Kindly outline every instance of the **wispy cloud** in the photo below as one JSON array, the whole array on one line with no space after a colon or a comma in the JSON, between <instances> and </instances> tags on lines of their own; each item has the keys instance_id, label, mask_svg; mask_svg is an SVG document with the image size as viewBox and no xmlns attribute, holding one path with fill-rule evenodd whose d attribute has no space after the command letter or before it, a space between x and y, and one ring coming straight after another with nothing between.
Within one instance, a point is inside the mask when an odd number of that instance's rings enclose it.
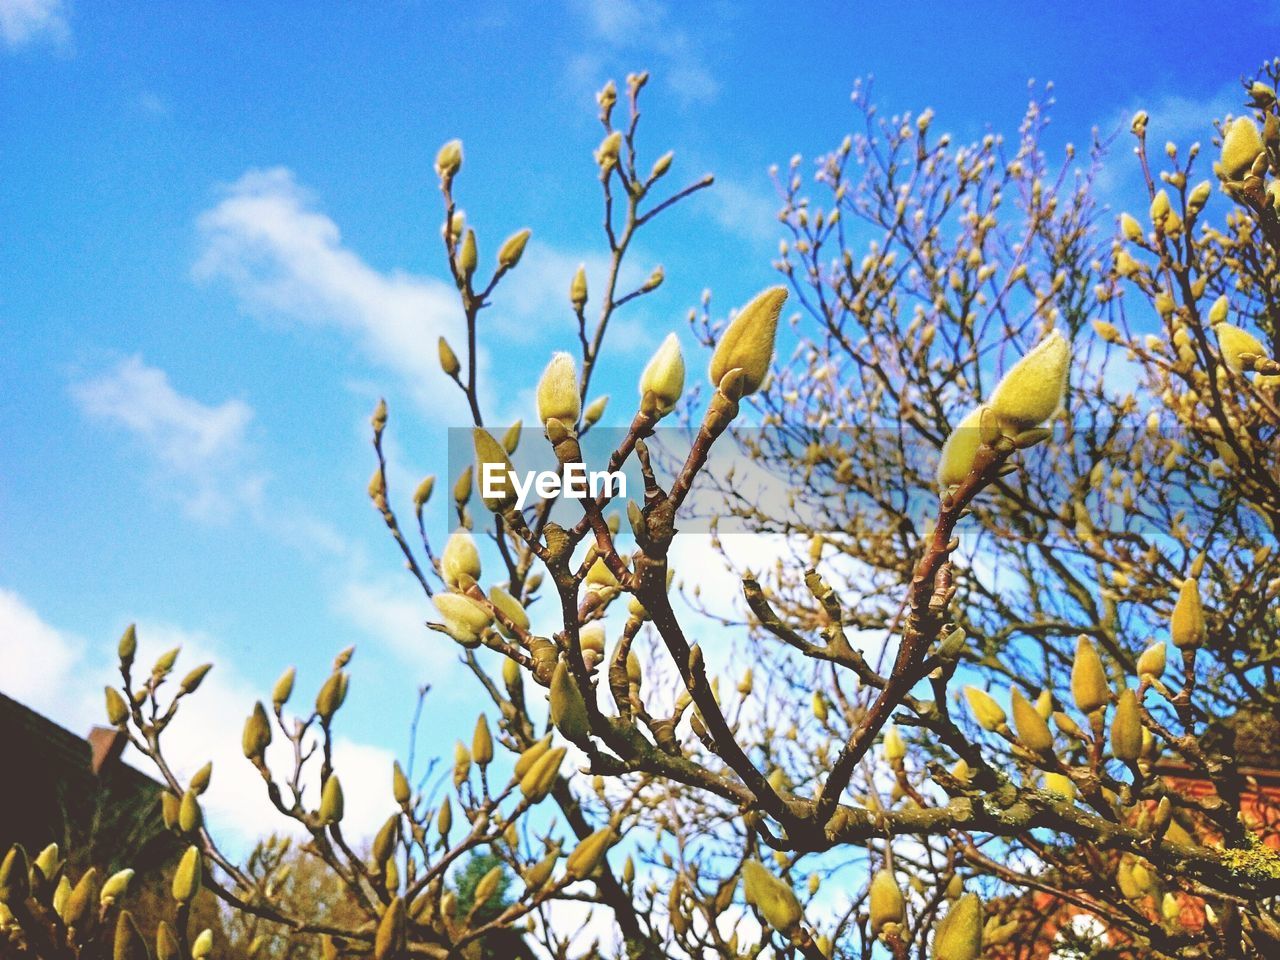
<instances>
[{"instance_id":1,"label":"wispy cloud","mask_svg":"<svg viewBox=\"0 0 1280 960\"><path fill-rule=\"evenodd\" d=\"M71 37L63 0L0 0L0 39L8 50L15 50L38 41L46 41L58 46L67 44Z\"/></svg>"},{"instance_id":2,"label":"wispy cloud","mask_svg":"<svg viewBox=\"0 0 1280 960\"><path fill-rule=\"evenodd\" d=\"M228 516L237 506L258 503L261 497L262 475L245 469L248 444L247 432L254 413L248 404L236 398L208 405L175 389L165 371L147 364L138 356L124 358L110 370L72 385L71 394L85 417L124 430L143 446L159 471L161 481L177 496L191 515L208 519Z\"/></svg>"},{"instance_id":3,"label":"wispy cloud","mask_svg":"<svg viewBox=\"0 0 1280 960\"><path fill-rule=\"evenodd\" d=\"M574 6L601 43L595 52L578 55L569 65L570 75L578 82L599 82L601 73L611 69L635 67L624 62L639 57L651 59L660 81L678 100L687 105L713 102L719 94L720 85L706 65L705 53L699 40L687 31L674 25L668 6L657 0L574 0Z\"/></svg>"}]
</instances>

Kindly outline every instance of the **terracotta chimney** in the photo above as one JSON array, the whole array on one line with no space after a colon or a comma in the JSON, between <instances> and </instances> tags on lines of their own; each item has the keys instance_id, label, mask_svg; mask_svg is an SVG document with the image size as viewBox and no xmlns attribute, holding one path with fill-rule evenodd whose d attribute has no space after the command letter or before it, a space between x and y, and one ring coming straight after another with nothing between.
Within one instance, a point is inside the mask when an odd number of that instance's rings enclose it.
<instances>
[{"instance_id":1,"label":"terracotta chimney","mask_svg":"<svg viewBox=\"0 0 1280 960\"><path fill-rule=\"evenodd\" d=\"M86 737L91 749L91 768L95 776L100 776L104 768L116 762L127 744L127 732L118 729L94 726Z\"/></svg>"}]
</instances>

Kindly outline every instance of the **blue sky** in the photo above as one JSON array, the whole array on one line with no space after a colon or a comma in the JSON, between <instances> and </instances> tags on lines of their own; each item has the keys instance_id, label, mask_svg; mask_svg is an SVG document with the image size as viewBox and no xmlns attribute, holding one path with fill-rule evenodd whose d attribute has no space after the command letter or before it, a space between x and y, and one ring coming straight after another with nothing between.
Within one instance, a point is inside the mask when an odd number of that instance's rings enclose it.
<instances>
[{"instance_id":1,"label":"blue sky","mask_svg":"<svg viewBox=\"0 0 1280 960\"><path fill-rule=\"evenodd\" d=\"M661 262L667 283L619 323L601 391L615 396L613 418L629 419L636 374L668 330L683 336L692 370L702 369L682 317L708 287L721 314L775 279L768 262L777 242L769 164L834 148L855 120L848 98L854 78L872 74L882 111L935 109L935 127L964 139L1017 126L1030 78L1057 83L1052 142L1085 141L1092 124L1115 130L1138 105L1153 112L1153 137L1209 140L1208 119L1238 105L1236 78L1271 54L1280 14L1276 4L1179 4L1159 14L1148 4L659 3L642 0L448 4L141 4L0 0L0 664L0 687L79 730L98 718L116 636L135 619L150 651L178 641L219 661L203 724L187 736L195 751L217 736L234 751L242 714L286 663L298 664L301 689L314 690L338 648L359 644L347 722L351 756L381 777L389 750L401 751L418 682L438 684L428 708L448 739L467 732L479 704L455 667L454 650L420 626L428 614L363 493L372 466L366 420L380 394L390 401L393 497L442 464L445 430L460 420L435 361L435 337L458 326L438 238L440 212L431 165L437 146L455 136L467 145L459 196L489 261L502 238L525 225L535 230L529 254L484 322L496 425L532 414L531 389L551 350L570 346L574 333L564 294L575 264L601 262L600 204L591 153L599 139L592 94L606 78L652 70L641 143L650 158L674 148L673 184L713 170L720 182L641 236L632 265L638 278ZM1105 183L1117 202L1133 191L1132 159L1123 141Z\"/></svg>"}]
</instances>

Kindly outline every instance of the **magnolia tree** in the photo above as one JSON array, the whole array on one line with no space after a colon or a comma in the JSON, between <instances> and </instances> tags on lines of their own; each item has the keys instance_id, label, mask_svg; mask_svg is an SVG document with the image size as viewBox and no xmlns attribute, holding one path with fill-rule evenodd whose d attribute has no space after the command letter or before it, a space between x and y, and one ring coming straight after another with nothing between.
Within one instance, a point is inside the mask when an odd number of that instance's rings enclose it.
<instances>
[{"instance_id":1,"label":"magnolia tree","mask_svg":"<svg viewBox=\"0 0 1280 960\"><path fill-rule=\"evenodd\" d=\"M256 926L245 952L276 956L304 941L323 957L481 956L758 957L1274 957L1280 949L1280 856L1266 843L1265 806L1239 744L1266 738L1280 701L1276 680L1278 362L1272 359L1280 297L1280 134L1273 63L1247 86L1244 111L1218 127L1219 161L1204 175L1199 144L1149 153L1144 113L1131 126L1147 194L1115 231L1092 197L1102 144L1053 164L1040 145L1049 102L1033 100L1017 138L955 146L926 113L882 119L857 90L865 127L820 161L808 186L798 159L780 176L783 285L765 290L721 325L706 303L691 321L711 350L709 400L694 403L677 338L668 336L643 372L630 423L601 468L638 464L644 492L622 505L607 490L559 506L552 496L523 503L509 465L522 431L495 428L476 375L483 312L521 258L530 231L510 236L487 271L454 199L464 157L457 141L438 153L445 250L466 323L466 345L440 342L440 363L472 414L475 462L451 484L458 529L434 549L423 517L433 480L414 491L410 526L387 485L384 404L372 419L378 465L368 492L432 609L433 642L452 642L494 708L456 748L450 784L436 792L388 770L386 822L372 839L348 835L332 730L348 686L347 651L312 702L286 672L244 723L243 754L262 776L263 797L303 838L303 856L327 878L322 904L280 894L292 864L275 841L238 864L203 826L199 803L211 770L180 781L165 755L164 731L209 667L172 683L176 652L138 672L132 630L120 642L121 685L107 689L108 714L164 778L163 823L189 844L172 880L173 914L144 934L126 909L128 877L68 877L55 852L9 851L0 873L6 947L23 956L203 957L225 948L190 923L190 904L202 886ZM606 408L592 390L613 316L663 282L661 269L630 289L623 266L638 231L712 178L665 191L673 155L642 164L636 146L643 73L598 94L604 136L596 152L610 262L602 290L572 277L564 342L537 384L538 437L569 476ZM741 616L701 607L696 572L671 591L677 527L708 504L757 538L712 537L742 582ZM689 447L672 463L654 434L665 417L687 423ZM564 919L585 903L617 932L591 940ZM495 864L461 897L452 880L463 861ZM747 478L783 480L784 497L755 496Z\"/></svg>"}]
</instances>

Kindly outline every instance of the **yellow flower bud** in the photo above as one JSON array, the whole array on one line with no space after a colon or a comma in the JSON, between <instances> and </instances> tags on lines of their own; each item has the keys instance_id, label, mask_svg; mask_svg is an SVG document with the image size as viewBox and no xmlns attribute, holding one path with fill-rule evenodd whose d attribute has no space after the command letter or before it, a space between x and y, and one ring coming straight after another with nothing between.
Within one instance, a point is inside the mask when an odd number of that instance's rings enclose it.
<instances>
[{"instance_id":1,"label":"yellow flower bud","mask_svg":"<svg viewBox=\"0 0 1280 960\"><path fill-rule=\"evenodd\" d=\"M605 168L615 165L618 159L622 140L621 131L612 131L604 137L594 154L597 164Z\"/></svg>"},{"instance_id":2,"label":"yellow flower bud","mask_svg":"<svg viewBox=\"0 0 1280 960\"><path fill-rule=\"evenodd\" d=\"M552 737L548 734L533 744L519 755L514 766L514 776L521 779L549 750Z\"/></svg>"},{"instance_id":3,"label":"yellow flower bud","mask_svg":"<svg viewBox=\"0 0 1280 960\"><path fill-rule=\"evenodd\" d=\"M1035 428L1049 418L1060 406L1065 388L1070 361L1070 346L1067 340L1055 329L1038 345L1011 367L993 391L989 403L991 409L1003 427L1012 435Z\"/></svg>"},{"instance_id":4,"label":"yellow flower bud","mask_svg":"<svg viewBox=\"0 0 1280 960\"><path fill-rule=\"evenodd\" d=\"M587 740L589 733L588 715L583 695L570 672L567 663L562 660L557 664L552 677L550 689L550 718L553 725L567 738L576 743L582 743Z\"/></svg>"},{"instance_id":5,"label":"yellow flower bud","mask_svg":"<svg viewBox=\"0 0 1280 960\"><path fill-rule=\"evenodd\" d=\"M1197 212L1203 208L1207 202L1211 194L1212 188L1209 180L1204 180L1199 183L1191 192L1188 197L1188 208L1190 211Z\"/></svg>"},{"instance_id":6,"label":"yellow flower bud","mask_svg":"<svg viewBox=\"0 0 1280 960\"><path fill-rule=\"evenodd\" d=\"M587 405L583 413L583 420L585 424L589 426L594 424L600 420L604 413L609 400L609 395L604 395L597 398Z\"/></svg>"},{"instance_id":7,"label":"yellow flower bud","mask_svg":"<svg viewBox=\"0 0 1280 960\"><path fill-rule=\"evenodd\" d=\"M179 903L190 903L200 891L203 866L199 848L192 844L184 853L175 872L171 889L173 899Z\"/></svg>"},{"instance_id":8,"label":"yellow flower bud","mask_svg":"<svg viewBox=\"0 0 1280 960\"><path fill-rule=\"evenodd\" d=\"M481 575L481 564L477 546L473 537L466 530L458 529L448 539L440 558L441 573L446 583L457 587L460 583L478 580Z\"/></svg>"},{"instance_id":9,"label":"yellow flower bud","mask_svg":"<svg viewBox=\"0 0 1280 960\"><path fill-rule=\"evenodd\" d=\"M673 409L683 394L685 374L685 367L678 338L674 333L669 333L652 357L641 375L639 387L643 410L658 417L664 416Z\"/></svg>"},{"instance_id":10,"label":"yellow flower bud","mask_svg":"<svg viewBox=\"0 0 1280 960\"><path fill-rule=\"evenodd\" d=\"M373 955L375 960L392 960L403 955L406 944L406 911L403 899L397 895L388 905L379 921L375 935Z\"/></svg>"},{"instance_id":11,"label":"yellow flower bud","mask_svg":"<svg viewBox=\"0 0 1280 960\"><path fill-rule=\"evenodd\" d=\"M742 867L745 899L758 910L775 930L786 933L792 930L799 924L803 915L798 899L790 886L782 880L776 877L757 860L747 860Z\"/></svg>"},{"instance_id":12,"label":"yellow flower bud","mask_svg":"<svg viewBox=\"0 0 1280 960\"><path fill-rule=\"evenodd\" d=\"M1053 737L1045 719L1025 697L1017 687L1012 687L1010 692L1012 717L1019 741L1028 749L1037 753L1043 753L1051 751L1053 747Z\"/></svg>"},{"instance_id":13,"label":"yellow flower bud","mask_svg":"<svg viewBox=\"0 0 1280 960\"><path fill-rule=\"evenodd\" d=\"M408 802L411 797L411 790L410 785L406 776L398 761L393 761L393 797L397 803L402 805Z\"/></svg>"},{"instance_id":14,"label":"yellow flower bud","mask_svg":"<svg viewBox=\"0 0 1280 960\"><path fill-rule=\"evenodd\" d=\"M1045 773L1045 790L1066 800L1074 800L1076 793L1074 782L1066 775L1055 773Z\"/></svg>"},{"instance_id":15,"label":"yellow flower bud","mask_svg":"<svg viewBox=\"0 0 1280 960\"><path fill-rule=\"evenodd\" d=\"M187 789L180 802L178 823L180 830L184 833L191 833L199 829L202 823L202 815L196 792Z\"/></svg>"},{"instance_id":16,"label":"yellow flower bud","mask_svg":"<svg viewBox=\"0 0 1280 960\"><path fill-rule=\"evenodd\" d=\"M974 686L964 686L963 692L970 709L980 726L984 729L990 731L994 731L1006 724L1006 713L992 697L984 691Z\"/></svg>"},{"instance_id":17,"label":"yellow flower bud","mask_svg":"<svg viewBox=\"0 0 1280 960\"><path fill-rule=\"evenodd\" d=\"M439 361L441 368L446 375L452 377L456 376L460 370L460 362L445 337L441 336L438 341L438 349Z\"/></svg>"},{"instance_id":18,"label":"yellow flower bud","mask_svg":"<svg viewBox=\"0 0 1280 960\"><path fill-rule=\"evenodd\" d=\"M1211 325L1216 325L1225 321L1228 315L1229 307L1228 297L1225 294L1218 297L1212 305L1208 313L1208 320Z\"/></svg>"},{"instance_id":19,"label":"yellow flower bud","mask_svg":"<svg viewBox=\"0 0 1280 960\"><path fill-rule=\"evenodd\" d=\"M1156 193L1151 202L1149 210L1149 214L1152 221L1158 227L1171 212L1171 207L1169 197L1166 191L1162 189Z\"/></svg>"},{"instance_id":20,"label":"yellow flower bud","mask_svg":"<svg viewBox=\"0 0 1280 960\"><path fill-rule=\"evenodd\" d=\"M777 286L764 291L743 307L721 336L710 362L709 375L712 385L718 388L727 373L735 369L742 370L741 396L746 396L758 390L766 375L773 356L777 324L788 294L785 287Z\"/></svg>"},{"instance_id":21,"label":"yellow flower bud","mask_svg":"<svg viewBox=\"0 0 1280 960\"><path fill-rule=\"evenodd\" d=\"M962 483L968 476L973 466L977 453L982 441L980 426L985 406L979 406L966 415L952 431L942 447L937 474L938 486L943 489Z\"/></svg>"},{"instance_id":22,"label":"yellow flower bud","mask_svg":"<svg viewBox=\"0 0 1280 960\"><path fill-rule=\"evenodd\" d=\"M205 960L211 955L214 944L213 932L207 928L200 932L192 943L191 952L192 960Z\"/></svg>"},{"instance_id":23,"label":"yellow flower bud","mask_svg":"<svg viewBox=\"0 0 1280 960\"><path fill-rule=\"evenodd\" d=\"M135 871L127 868L112 874L104 884L99 895L99 902L101 906L108 907L125 894L134 875Z\"/></svg>"},{"instance_id":24,"label":"yellow flower bud","mask_svg":"<svg viewBox=\"0 0 1280 960\"><path fill-rule=\"evenodd\" d=\"M891 724L886 727L883 737L883 754L886 761L892 764L904 760L906 753L906 745L895 724Z\"/></svg>"},{"instance_id":25,"label":"yellow flower bud","mask_svg":"<svg viewBox=\"0 0 1280 960\"><path fill-rule=\"evenodd\" d=\"M531 230L526 228L514 234L505 240L499 249L498 260L501 268L508 270L514 268L520 260L531 235Z\"/></svg>"},{"instance_id":26,"label":"yellow flower bud","mask_svg":"<svg viewBox=\"0 0 1280 960\"><path fill-rule=\"evenodd\" d=\"M120 912L117 918L112 947L112 960L147 960L149 953L144 939L130 912L126 910ZM193 951L193 960L202 960L202 958L196 958Z\"/></svg>"},{"instance_id":27,"label":"yellow flower bud","mask_svg":"<svg viewBox=\"0 0 1280 960\"><path fill-rule=\"evenodd\" d=\"M1171 616L1171 632L1174 645L1181 649L1195 648L1203 644L1207 631L1206 623L1197 580L1193 577L1184 580Z\"/></svg>"},{"instance_id":28,"label":"yellow flower bud","mask_svg":"<svg viewBox=\"0 0 1280 960\"><path fill-rule=\"evenodd\" d=\"M1112 752L1116 759L1127 762L1136 761L1141 753L1142 743L1142 724L1139 706L1135 692L1127 687L1119 694L1110 732Z\"/></svg>"},{"instance_id":29,"label":"yellow flower bud","mask_svg":"<svg viewBox=\"0 0 1280 960\"><path fill-rule=\"evenodd\" d=\"M246 721L242 738L242 747L245 756L250 759L260 759L263 755L272 738L271 728L263 705L259 702L254 705L253 710Z\"/></svg>"},{"instance_id":30,"label":"yellow flower bud","mask_svg":"<svg viewBox=\"0 0 1280 960\"><path fill-rule=\"evenodd\" d=\"M870 925L873 934L878 935L887 923L902 924L905 920L905 900L901 889L898 885L892 871L883 867L874 874L869 889L869 903Z\"/></svg>"},{"instance_id":31,"label":"yellow flower bud","mask_svg":"<svg viewBox=\"0 0 1280 960\"><path fill-rule=\"evenodd\" d=\"M585 305L588 299L587 280L584 265L580 265L577 269L571 283L570 296L570 301L576 310L581 310Z\"/></svg>"},{"instance_id":32,"label":"yellow flower bud","mask_svg":"<svg viewBox=\"0 0 1280 960\"><path fill-rule=\"evenodd\" d=\"M492 736L485 716L482 712L477 720L474 732L471 753L476 763L483 767L488 765L493 759L494 755Z\"/></svg>"},{"instance_id":33,"label":"yellow flower bud","mask_svg":"<svg viewBox=\"0 0 1280 960\"><path fill-rule=\"evenodd\" d=\"M1253 119L1247 116L1235 118L1224 134L1220 161L1222 174L1226 179L1237 180L1245 176L1249 171L1255 160L1263 151L1263 142L1258 128Z\"/></svg>"},{"instance_id":34,"label":"yellow flower bud","mask_svg":"<svg viewBox=\"0 0 1280 960\"><path fill-rule=\"evenodd\" d=\"M109 686L105 688L106 710L109 722L114 726L121 726L127 723L130 711L124 697L113 687Z\"/></svg>"},{"instance_id":35,"label":"yellow flower bud","mask_svg":"<svg viewBox=\"0 0 1280 960\"><path fill-rule=\"evenodd\" d=\"M539 757L521 778L520 787L522 794L532 803L537 803L547 796L554 785L563 759L567 752L567 748L560 747L548 750Z\"/></svg>"},{"instance_id":36,"label":"yellow flower bud","mask_svg":"<svg viewBox=\"0 0 1280 960\"><path fill-rule=\"evenodd\" d=\"M1074 700L1078 708L1085 714L1090 714L1106 705L1110 696L1110 690L1103 665L1096 649L1088 637L1081 635L1078 641L1072 668L1071 685Z\"/></svg>"},{"instance_id":37,"label":"yellow flower bud","mask_svg":"<svg viewBox=\"0 0 1280 960\"><path fill-rule=\"evenodd\" d=\"M435 170L442 179L451 179L460 169L462 162L462 140L454 139L444 144L438 151L435 163Z\"/></svg>"},{"instance_id":38,"label":"yellow flower bud","mask_svg":"<svg viewBox=\"0 0 1280 960\"><path fill-rule=\"evenodd\" d=\"M1164 642L1155 642L1146 648L1140 656L1137 662L1137 672L1140 677L1160 678L1166 669L1167 657L1167 649Z\"/></svg>"},{"instance_id":39,"label":"yellow flower bud","mask_svg":"<svg viewBox=\"0 0 1280 960\"><path fill-rule=\"evenodd\" d=\"M578 879L585 879L591 876L604 860L606 854L614 839L612 828L606 827L594 832L580 841L567 858L565 864L566 875Z\"/></svg>"},{"instance_id":40,"label":"yellow flower bud","mask_svg":"<svg viewBox=\"0 0 1280 960\"><path fill-rule=\"evenodd\" d=\"M1143 238L1143 231L1141 226L1137 220L1127 212L1120 215L1120 224L1123 235L1129 240L1134 242L1139 241Z\"/></svg>"},{"instance_id":41,"label":"yellow flower bud","mask_svg":"<svg viewBox=\"0 0 1280 960\"><path fill-rule=\"evenodd\" d=\"M933 960L976 960L981 955L983 934L983 904L976 894L970 893L962 896L953 904L947 914L938 925L933 943Z\"/></svg>"},{"instance_id":42,"label":"yellow flower bud","mask_svg":"<svg viewBox=\"0 0 1280 960\"><path fill-rule=\"evenodd\" d=\"M478 427L473 429L473 438L476 460L476 474L478 478L481 501L488 510L497 514L516 505L518 498L512 477L513 467L504 447L485 430Z\"/></svg>"},{"instance_id":43,"label":"yellow flower bud","mask_svg":"<svg viewBox=\"0 0 1280 960\"><path fill-rule=\"evenodd\" d=\"M449 593L437 593L433 598L433 602L442 617L450 635L463 644L473 645L479 642L480 636L492 622L492 614L472 598L461 594Z\"/></svg>"},{"instance_id":44,"label":"yellow flower bud","mask_svg":"<svg viewBox=\"0 0 1280 960\"><path fill-rule=\"evenodd\" d=\"M553 872L560 855L558 849L553 849L536 864L524 873L524 881L527 889L531 891L541 890Z\"/></svg>"},{"instance_id":45,"label":"yellow flower bud","mask_svg":"<svg viewBox=\"0 0 1280 960\"><path fill-rule=\"evenodd\" d=\"M1223 322L1216 325L1213 329L1217 335L1224 362L1230 370L1241 373L1244 369L1243 357L1250 354L1262 358L1268 357L1268 353L1259 340L1247 332L1231 324Z\"/></svg>"},{"instance_id":46,"label":"yellow flower bud","mask_svg":"<svg viewBox=\"0 0 1280 960\"><path fill-rule=\"evenodd\" d=\"M474 275L478 262L477 242L474 230L468 229L465 234L457 253L457 265L459 273L468 280Z\"/></svg>"},{"instance_id":47,"label":"yellow flower bud","mask_svg":"<svg viewBox=\"0 0 1280 960\"><path fill-rule=\"evenodd\" d=\"M496 585L490 589L489 598L495 607L500 612L518 628L522 631L528 631L530 627L530 621L527 613L522 605L505 589ZM498 627L504 636L511 637L511 631L499 620ZM518 665L515 661L507 660L504 664L504 671L507 663L511 664L516 668L518 677Z\"/></svg>"},{"instance_id":48,"label":"yellow flower bud","mask_svg":"<svg viewBox=\"0 0 1280 960\"><path fill-rule=\"evenodd\" d=\"M557 419L570 429L576 425L580 411L580 398L574 359L566 352L556 352L546 368L537 386L536 396L539 420L545 425L548 420Z\"/></svg>"}]
</instances>

